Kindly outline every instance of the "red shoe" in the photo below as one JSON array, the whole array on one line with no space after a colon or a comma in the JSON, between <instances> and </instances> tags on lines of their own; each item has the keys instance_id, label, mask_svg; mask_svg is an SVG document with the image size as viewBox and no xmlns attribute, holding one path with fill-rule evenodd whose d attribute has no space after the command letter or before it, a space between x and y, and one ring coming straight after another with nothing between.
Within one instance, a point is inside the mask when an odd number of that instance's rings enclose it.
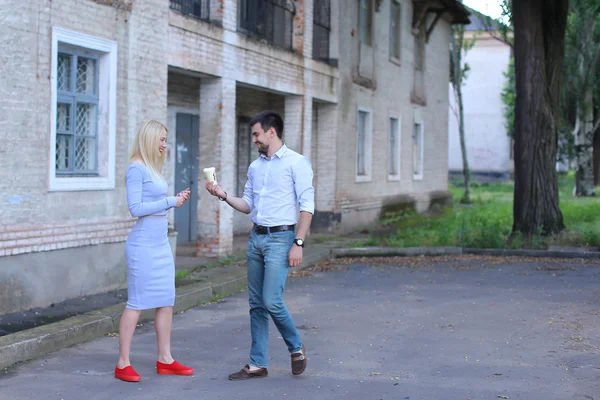
<instances>
[{"instance_id":1,"label":"red shoe","mask_svg":"<svg viewBox=\"0 0 600 400\"><path fill-rule=\"evenodd\" d=\"M158 375L159 374L184 375L188 376L194 374L194 369L190 367L183 365L174 360L173 363L169 364L162 363L157 361L156 366Z\"/></svg>"},{"instance_id":2,"label":"red shoe","mask_svg":"<svg viewBox=\"0 0 600 400\"><path fill-rule=\"evenodd\" d=\"M125 381L130 382L139 382L141 379L140 375L130 366L126 366L126 367L121 369L116 367L115 370L115 378Z\"/></svg>"}]
</instances>

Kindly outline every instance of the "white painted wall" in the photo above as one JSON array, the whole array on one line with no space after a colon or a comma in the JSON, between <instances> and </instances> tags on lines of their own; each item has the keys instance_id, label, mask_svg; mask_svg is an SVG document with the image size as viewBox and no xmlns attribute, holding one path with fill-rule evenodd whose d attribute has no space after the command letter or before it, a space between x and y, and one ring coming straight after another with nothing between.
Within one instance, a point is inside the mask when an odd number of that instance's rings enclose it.
<instances>
[{"instance_id":1,"label":"white painted wall","mask_svg":"<svg viewBox=\"0 0 600 400\"><path fill-rule=\"evenodd\" d=\"M512 162L510 158L510 140L506 133L501 92L506 80L504 74L508 67L510 56L510 47L490 37L486 34L479 34L474 47L466 53L465 62L469 64L470 68L466 82L463 88L463 98L465 121L465 133L469 165L472 172L493 173L512 171ZM458 126L458 120L456 115L458 111L451 83L449 89L449 161L448 165L450 172L462 171L462 157Z\"/></svg>"}]
</instances>

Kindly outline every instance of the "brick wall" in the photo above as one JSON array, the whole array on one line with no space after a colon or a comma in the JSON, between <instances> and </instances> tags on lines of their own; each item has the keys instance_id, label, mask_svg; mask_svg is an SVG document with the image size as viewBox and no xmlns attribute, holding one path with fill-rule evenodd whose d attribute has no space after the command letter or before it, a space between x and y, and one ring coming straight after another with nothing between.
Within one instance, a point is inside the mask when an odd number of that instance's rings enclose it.
<instances>
[{"instance_id":1,"label":"brick wall","mask_svg":"<svg viewBox=\"0 0 600 400\"><path fill-rule=\"evenodd\" d=\"M137 1L41 0L22 4L8 3L7 13L16 17L0 21L0 28L5 36L0 71L15 77L2 88L5 95L0 100L0 117L6 124L0 135L5 145L0 149L0 193L0 232L15 230L26 233L28 239L37 234L41 243L54 228L88 219L114 225L115 232L132 221L127 212L124 179L132 140L142 119L154 118L173 126L173 113L167 113L167 106L198 109L201 117L200 166L217 165L220 182L229 187L236 187L236 166L231 163L237 129L237 116L267 108L278 109L286 119L286 144L310 157L317 176L317 209L339 214L378 209L384 199L408 193L424 199L430 191L446 190L447 146L447 84L449 24L443 20L438 23L427 46L426 75L427 106L415 106L410 100L413 78L413 38L411 32L412 1L402 1L401 65L389 61L389 5L386 1L375 15L373 55L376 69L372 87L368 88L354 84L358 62L357 7L347 6L340 0L332 0L332 57L339 57L339 69L311 59L313 0L296 1L297 13L294 23L294 52L284 51L237 34L237 4L235 0L211 0L211 18L222 24L210 24L169 10L168 2L163 0ZM51 29L53 25L116 41L118 45L118 74L116 168L117 184L113 191L49 192L47 171L49 149ZM199 194L199 236L212 254L226 254L230 247L230 235L242 215L235 215L229 207ZM358 105L373 109L373 145L372 182L355 183L356 117ZM401 181L387 181L387 149L389 111L401 115ZM414 181L412 175L412 125L416 115L421 115L425 123L425 164L423 181ZM169 89L168 66L211 78L186 78L173 74ZM90 224L78 234L102 241L97 224ZM82 243L60 233L56 246L76 246ZM173 159L169 157L166 172L171 183L174 170ZM0 236L5 254L9 248L9 236ZM261 88L279 93L267 95ZM26 244L19 248L35 251Z\"/></svg>"},{"instance_id":2,"label":"brick wall","mask_svg":"<svg viewBox=\"0 0 600 400\"><path fill-rule=\"evenodd\" d=\"M224 188L235 188L236 165L231 162L231 157L234 153L236 119L235 115L236 87L235 81L225 78L208 78L201 80L200 99L200 115L201 131L212 133L205 136L201 135L200 148L200 169L210 166L216 167L217 178L220 185ZM231 253L233 234L233 216L234 210L228 205L211 196L200 196L198 208L198 240L197 255L226 255Z\"/></svg>"},{"instance_id":3,"label":"brick wall","mask_svg":"<svg viewBox=\"0 0 600 400\"><path fill-rule=\"evenodd\" d=\"M16 17L2 20L0 28L9 40L3 42L4 59L1 68L13 77L2 89L7 95L0 100L0 116L7 122L5 150L8 156L0 157L3 171L10 171L5 180L0 178L0 190L3 194L0 204L0 229L22 232L32 244L37 234L41 244L51 242L55 248L73 247L91 243L80 238L95 238L96 242L113 242L115 236L103 236L105 232L96 224L85 224L78 229L77 237L59 234L52 240L48 239L48 232L55 232L55 227L73 224L89 219L93 221L116 221L112 229L116 231L131 221L127 211L124 178L131 142L141 121L146 118L153 118L166 122L166 85L167 67L163 60L166 49L168 3L160 0L137 2L132 7L130 2L99 2L88 0L55 0L11 4L3 11ZM57 27L116 41L118 45L117 98L116 186L113 191L48 192L48 182L50 105L51 29ZM17 246L13 251L3 235L2 246L7 254L45 250L47 246Z\"/></svg>"},{"instance_id":4,"label":"brick wall","mask_svg":"<svg viewBox=\"0 0 600 400\"><path fill-rule=\"evenodd\" d=\"M90 1L56 0L8 4L2 11L14 17L0 21L0 29L7 40L3 41L3 59L0 67L11 80L6 80L2 89L5 94L0 101L0 117L6 124L1 134L6 144L0 152L5 152L0 159L1 170L7 173L0 180L0 228L3 232L0 241L0 246L6 254L16 254L33 251L77 246L99 242L116 240L119 235L103 238L104 230L113 223L112 229L118 231L131 220L128 216L123 182L126 135L127 129L123 112L118 114L117 139L117 182L115 190L96 192L48 192L50 101L51 34L52 27L59 27L117 41L122 55L118 66L119 88L127 84L127 29L125 21L131 15L126 9L103 5ZM86 220L103 221L101 229L97 223L78 226L75 236L62 233L64 226ZM31 245L11 241L15 231L27 239ZM125 111L127 96L119 95L116 101L119 109Z\"/></svg>"}]
</instances>

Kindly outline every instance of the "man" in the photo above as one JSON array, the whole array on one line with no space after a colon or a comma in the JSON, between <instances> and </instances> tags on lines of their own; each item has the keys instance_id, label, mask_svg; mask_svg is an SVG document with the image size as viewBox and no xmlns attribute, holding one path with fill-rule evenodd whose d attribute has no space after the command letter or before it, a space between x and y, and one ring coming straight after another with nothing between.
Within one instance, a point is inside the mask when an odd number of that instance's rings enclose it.
<instances>
[{"instance_id":1,"label":"man","mask_svg":"<svg viewBox=\"0 0 600 400\"><path fill-rule=\"evenodd\" d=\"M304 346L297 329L282 299L289 266L296 267L302 263L304 240L310 226L314 209L313 171L307 158L287 148L282 139L284 125L281 116L272 111L264 111L255 116L250 122L253 143L257 148L260 155L248 168L248 177L242 198L233 197L212 182L206 182L206 190L238 211L251 215L254 224L247 250L247 278L248 284L252 341L250 353L250 363L240 371L230 375L229 380L242 380L267 376L269 321L270 315L284 340L291 354L292 374L298 375L305 371L307 361ZM298 203L300 207L299 220L297 209Z\"/></svg>"}]
</instances>

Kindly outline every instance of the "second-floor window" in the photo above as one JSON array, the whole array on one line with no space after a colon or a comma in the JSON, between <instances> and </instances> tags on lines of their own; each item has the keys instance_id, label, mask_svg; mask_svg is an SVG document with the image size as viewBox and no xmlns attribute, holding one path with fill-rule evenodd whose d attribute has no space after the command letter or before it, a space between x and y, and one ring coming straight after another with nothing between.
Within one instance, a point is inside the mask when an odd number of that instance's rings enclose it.
<instances>
[{"instance_id":1,"label":"second-floor window","mask_svg":"<svg viewBox=\"0 0 600 400\"><path fill-rule=\"evenodd\" d=\"M373 0L359 0L359 36L361 43L366 44L364 45L372 46L372 29L373 7Z\"/></svg>"},{"instance_id":2,"label":"second-floor window","mask_svg":"<svg viewBox=\"0 0 600 400\"><path fill-rule=\"evenodd\" d=\"M391 5L390 28L390 57L396 60L400 60L400 43L401 21L400 17L401 10L399 2L395 0L391 0Z\"/></svg>"},{"instance_id":3,"label":"second-floor window","mask_svg":"<svg viewBox=\"0 0 600 400\"><path fill-rule=\"evenodd\" d=\"M418 33L414 38L415 42L414 47L414 63L415 69L423 71L425 67L425 55L426 35L425 26L421 25L419 29Z\"/></svg>"},{"instance_id":4,"label":"second-floor window","mask_svg":"<svg viewBox=\"0 0 600 400\"><path fill-rule=\"evenodd\" d=\"M321 61L328 62L329 60L330 26L330 0L314 0L313 29L313 58Z\"/></svg>"},{"instance_id":5,"label":"second-floor window","mask_svg":"<svg viewBox=\"0 0 600 400\"><path fill-rule=\"evenodd\" d=\"M181 13L192 16L199 19L205 20L209 20L210 14L210 0L170 0L170 8Z\"/></svg>"},{"instance_id":6,"label":"second-floor window","mask_svg":"<svg viewBox=\"0 0 600 400\"><path fill-rule=\"evenodd\" d=\"M292 50L293 20L295 12L295 7L293 1L289 0L238 0L238 31L247 35L261 39L270 44Z\"/></svg>"}]
</instances>

